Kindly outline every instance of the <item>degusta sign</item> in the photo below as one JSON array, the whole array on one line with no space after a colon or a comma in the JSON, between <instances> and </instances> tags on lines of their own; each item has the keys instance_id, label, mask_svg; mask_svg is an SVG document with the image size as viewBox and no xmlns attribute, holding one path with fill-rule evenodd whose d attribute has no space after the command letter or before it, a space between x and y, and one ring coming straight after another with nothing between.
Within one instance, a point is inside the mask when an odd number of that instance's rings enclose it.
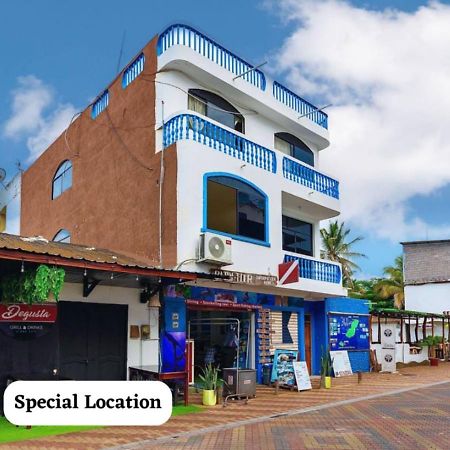
<instances>
[{"instance_id":1,"label":"degusta sign","mask_svg":"<svg viewBox=\"0 0 450 450\"><path fill-rule=\"evenodd\" d=\"M7 420L16 425L50 425L54 426L63 425L97 425L101 426L122 425L142 426L155 425L162 425L170 418L172 411L172 396L169 387L160 381L16 381L8 386L4 395L4 413Z\"/></svg>"}]
</instances>

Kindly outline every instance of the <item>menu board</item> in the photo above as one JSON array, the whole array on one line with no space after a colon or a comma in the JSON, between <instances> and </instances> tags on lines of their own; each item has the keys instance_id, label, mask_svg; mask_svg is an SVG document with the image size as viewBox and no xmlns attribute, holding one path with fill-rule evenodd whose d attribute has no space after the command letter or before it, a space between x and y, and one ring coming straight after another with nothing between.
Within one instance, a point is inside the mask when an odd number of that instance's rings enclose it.
<instances>
[{"instance_id":1,"label":"menu board","mask_svg":"<svg viewBox=\"0 0 450 450\"><path fill-rule=\"evenodd\" d=\"M307 365L305 361L294 361L293 364L294 372L298 390L299 391L312 389L311 381L310 378Z\"/></svg>"},{"instance_id":2,"label":"menu board","mask_svg":"<svg viewBox=\"0 0 450 450\"><path fill-rule=\"evenodd\" d=\"M290 386L294 387L296 383L294 371L293 362L297 360L298 352L295 350L288 350L276 349L274 353L274 357L272 370L271 381L273 382L278 381L281 385Z\"/></svg>"},{"instance_id":3,"label":"menu board","mask_svg":"<svg viewBox=\"0 0 450 450\"><path fill-rule=\"evenodd\" d=\"M369 316L365 315L339 314L329 314L329 335L330 351L346 350L369 350L370 346L369 337Z\"/></svg>"}]
</instances>

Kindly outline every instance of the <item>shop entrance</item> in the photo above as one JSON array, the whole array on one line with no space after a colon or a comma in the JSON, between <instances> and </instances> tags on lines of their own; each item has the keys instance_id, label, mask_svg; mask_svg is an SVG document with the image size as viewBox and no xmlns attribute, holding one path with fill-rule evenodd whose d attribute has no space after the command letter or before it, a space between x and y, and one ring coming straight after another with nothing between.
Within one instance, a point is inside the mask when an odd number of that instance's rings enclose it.
<instances>
[{"instance_id":1,"label":"shop entrance","mask_svg":"<svg viewBox=\"0 0 450 450\"><path fill-rule=\"evenodd\" d=\"M255 359L254 346L255 336L254 332L255 326L254 312L248 311L219 310L211 309L207 310L194 307L188 307L188 338L191 342L193 355L194 377L198 375L201 368L210 363L220 368L226 368L237 367L237 358L239 358L239 368L255 368Z\"/></svg>"},{"instance_id":2,"label":"shop entrance","mask_svg":"<svg viewBox=\"0 0 450 450\"><path fill-rule=\"evenodd\" d=\"M311 326L311 316L309 315L305 315L304 322L304 331L305 353L305 358L308 368L310 374L312 373L311 360Z\"/></svg>"}]
</instances>

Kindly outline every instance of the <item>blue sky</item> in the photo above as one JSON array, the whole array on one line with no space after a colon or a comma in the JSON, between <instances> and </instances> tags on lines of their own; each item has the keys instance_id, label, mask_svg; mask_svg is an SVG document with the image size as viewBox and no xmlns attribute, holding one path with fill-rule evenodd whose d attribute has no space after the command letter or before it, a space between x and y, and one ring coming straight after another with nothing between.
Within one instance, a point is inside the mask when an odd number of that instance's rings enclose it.
<instances>
[{"instance_id":1,"label":"blue sky","mask_svg":"<svg viewBox=\"0 0 450 450\"><path fill-rule=\"evenodd\" d=\"M296 45L295 40L288 38L303 28L302 21L307 17L314 24L315 6L311 5L299 13L303 18L295 18L298 11L297 4L309 2L289 0L278 2L246 0L223 1L203 0L191 2L172 0L164 2L135 0L127 2L97 0L70 2L43 0L36 2L17 0L3 3L0 25L0 54L2 58L0 69L0 167L5 167L10 175L14 174L16 161L21 161L25 168L28 164L30 139L39 131L30 127L5 134L4 129L12 115L12 101L20 86L20 77L30 77L50 91L52 97L40 113L44 131L51 127L55 112L65 111L67 115L85 107L115 75L123 33L126 32L121 67L153 36L173 22L187 23L202 31L251 62L258 63L268 59L272 70L278 70L276 77L294 87L300 94L317 102L328 101L331 95L311 75L307 80L292 68L310 70L311 64L330 64L326 60L318 62L301 58L302 50L298 50L298 60L291 61L280 57L288 45ZM363 275L376 275L402 251L397 241L405 239L423 239L427 237L427 225L390 238L388 232L378 233L374 224L355 219L357 211L346 218L354 233L366 237L357 249L369 255L367 259L360 261ZM399 200L406 221L426 221L430 226L429 237L448 238L446 224L450 222L447 204L450 193L450 188L444 176L436 186L431 183L424 189L425 195L415 191L409 192ZM354 1L339 10L343 17L358 11L368 10L367 17L376 25L379 17L375 14L389 8L413 14L424 2L410 0L394 1ZM335 122L330 110L330 134L338 136L338 146L327 151L339 154L339 130L346 124L337 114ZM342 80L329 78L329 85L344 92ZM346 107L351 101L343 95L332 102ZM398 209L398 203L387 205L386 217ZM333 8L332 2L323 2L331 5L319 13L325 15ZM384 222L383 216L378 211L373 220ZM403 18L397 17L391 24L398 25ZM342 185L346 185L346 179L341 178ZM308 32L314 33L311 24Z\"/></svg>"}]
</instances>

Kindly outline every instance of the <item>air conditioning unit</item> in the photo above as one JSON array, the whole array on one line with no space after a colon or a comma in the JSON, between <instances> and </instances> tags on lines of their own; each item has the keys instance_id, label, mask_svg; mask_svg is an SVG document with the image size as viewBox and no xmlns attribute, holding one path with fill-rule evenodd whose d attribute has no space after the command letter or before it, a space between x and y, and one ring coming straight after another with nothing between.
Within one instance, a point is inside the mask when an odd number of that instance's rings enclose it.
<instances>
[{"instance_id":1,"label":"air conditioning unit","mask_svg":"<svg viewBox=\"0 0 450 450\"><path fill-rule=\"evenodd\" d=\"M204 262L221 266L232 264L232 240L231 238L207 232L200 235L199 249L198 262Z\"/></svg>"}]
</instances>

